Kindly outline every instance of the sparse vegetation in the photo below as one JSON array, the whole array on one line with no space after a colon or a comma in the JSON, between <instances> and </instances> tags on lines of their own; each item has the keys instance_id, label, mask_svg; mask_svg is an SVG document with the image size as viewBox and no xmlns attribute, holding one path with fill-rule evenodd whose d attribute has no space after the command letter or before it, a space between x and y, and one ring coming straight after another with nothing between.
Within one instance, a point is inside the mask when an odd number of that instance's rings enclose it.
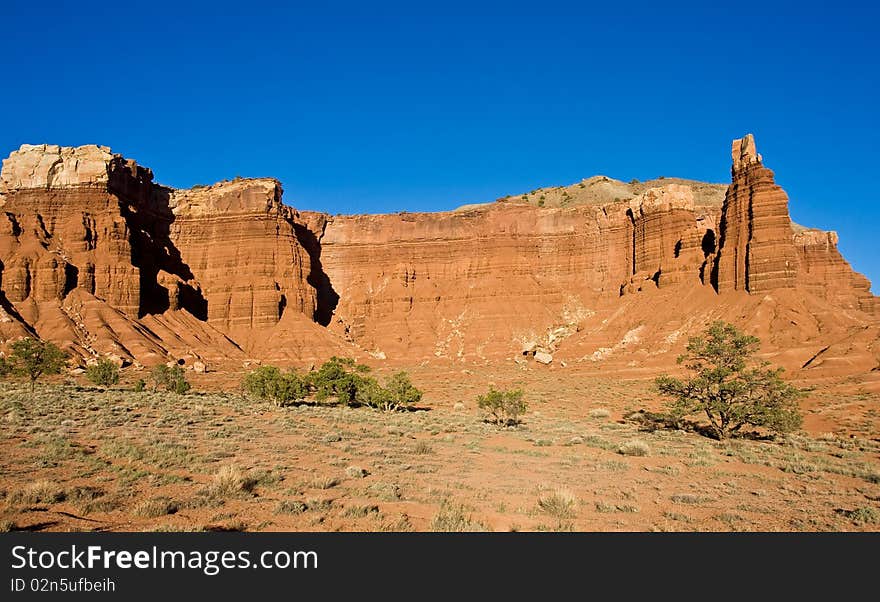
<instances>
[{"instance_id":1,"label":"sparse vegetation","mask_svg":"<svg viewBox=\"0 0 880 602\"><path fill-rule=\"evenodd\" d=\"M214 476L212 481L205 491L209 497L222 499L231 498L252 494L253 490L257 483L255 479L245 476L237 466L233 465L226 465L219 470Z\"/></svg>"},{"instance_id":2,"label":"sparse vegetation","mask_svg":"<svg viewBox=\"0 0 880 602\"><path fill-rule=\"evenodd\" d=\"M118 366L107 358L103 358L96 363L87 366L85 374L88 380L94 384L101 386L109 386L117 384L119 380L119 370Z\"/></svg>"},{"instance_id":3,"label":"sparse vegetation","mask_svg":"<svg viewBox=\"0 0 880 602\"><path fill-rule=\"evenodd\" d=\"M864 506L851 510L841 510L837 512L857 525L869 525L880 524L880 511L870 506Z\"/></svg>"},{"instance_id":4,"label":"sparse vegetation","mask_svg":"<svg viewBox=\"0 0 880 602\"><path fill-rule=\"evenodd\" d=\"M623 504L609 503L602 501L597 501L595 504L595 510L599 513L638 513L640 509L636 506L629 504Z\"/></svg>"},{"instance_id":5,"label":"sparse vegetation","mask_svg":"<svg viewBox=\"0 0 880 602\"><path fill-rule=\"evenodd\" d=\"M506 390L497 391L494 387L490 387L489 391L485 394L477 397L477 406L488 413L492 422L499 425L517 425L520 421L520 416L526 412L527 406L522 389Z\"/></svg>"},{"instance_id":6,"label":"sparse vegetation","mask_svg":"<svg viewBox=\"0 0 880 602\"><path fill-rule=\"evenodd\" d=\"M45 480L40 480L29 484L19 490L14 492L9 496L9 500L14 504L32 505L35 504L54 504L65 500L67 496L67 492L56 482Z\"/></svg>"},{"instance_id":7,"label":"sparse vegetation","mask_svg":"<svg viewBox=\"0 0 880 602\"><path fill-rule=\"evenodd\" d=\"M704 496L687 493L682 494L675 494L670 497L671 501L676 504L697 505L702 504L710 500Z\"/></svg>"},{"instance_id":8,"label":"sparse vegetation","mask_svg":"<svg viewBox=\"0 0 880 602\"><path fill-rule=\"evenodd\" d=\"M454 503L444 500L438 512L433 518L430 525L430 530L436 532L477 532L486 531L485 526L473 519L472 515L463 505Z\"/></svg>"},{"instance_id":9,"label":"sparse vegetation","mask_svg":"<svg viewBox=\"0 0 880 602\"><path fill-rule=\"evenodd\" d=\"M379 515L379 509L378 505L370 504L365 505L355 505L346 507L342 515L347 518L363 518L372 515Z\"/></svg>"},{"instance_id":10,"label":"sparse vegetation","mask_svg":"<svg viewBox=\"0 0 880 602\"><path fill-rule=\"evenodd\" d=\"M742 438L717 443L677 430L650 428L651 420L591 420L590 409L605 409L613 416L631 417L634 398L650 396L652 381L570 375L565 371L527 376L513 370L467 368L462 381L433 388L428 412L378 413L356 399L353 405L301 403L283 409L255 402L239 394L208 391L180 398L163 390L100 389L59 384L39 387L39 396L30 396L26 382L0 382L0 452L6 459L0 491L0 517L18 530L64 530L81 528L303 530L519 530L523 531L618 530L875 530L879 444L871 437L870 413L859 414L852 404L865 405L867 398L847 382L834 401L831 425L843 419L848 429L820 435L796 432L773 441ZM501 429L473 420L475 404L453 409L477 380L499 382L502 393L514 383L526 383L535 411L519 429ZM643 443L652 459L638 458Z\"/></svg>"},{"instance_id":11,"label":"sparse vegetation","mask_svg":"<svg viewBox=\"0 0 880 602\"><path fill-rule=\"evenodd\" d=\"M718 321L712 324L704 335L691 338L687 347L687 353L679 358L696 376L684 381L667 376L658 377L655 382L660 392L672 398L667 407L670 421L678 425L687 416L700 413L705 415L715 436L721 440L736 434L745 426L763 427L775 433L788 433L800 427L803 420L796 401L803 395L800 390L782 380L783 368L770 368L768 363L755 361L754 356L759 347L759 340L740 331L733 325Z\"/></svg>"},{"instance_id":12,"label":"sparse vegetation","mask_svg":"<svg viewBox=\"0 0 880 602\"><path fill-rule=\"evenodd\" d=\"M346 475L351 478L363 478L368 475L368 471L359 466L351 465L346 468Z\"/></svg>"},{"instance_id":13,"label":"sparse vegetation","mask_svg":"<svg viewBox=\"0 0 880 602\"><path fill-rule=\"evenodd\" d=\"M297 500L282 500L277 504L276 512L290 514L302 514L308 510L308 506L304 502Z\"/></svg>"},{"instance_id":14,"label":"sparse vegetation","mask_svg":"<svg viewBox=\"0 0 880 602\"><path fill-rule=\"evenodd\" d=\"M646 456L650 455L650 446L642 440L633 440L625 443L618 448L618 453L628 456Z\"/></svg>"},{"instance_id":15,"label":"sparse vegetation","mask_svg":"<svg viewBox=\"0 0 880 602\"><path fill-rule=\"evenodd\" d=\"M145 500L139 503L133 508L132 513L136 516L147 518L154 518L173 514L178 511L178 505L173 501L167 498L158 497Z\"/></svg>"},{"instance_id":16,"label":"sparse vegetation","mask_svg":"<svg viewBox=\"0 0 880 602\"><path fill-rule=\"evenodd\" d=\"M314 479L312 483L312 487L316 489L325 490L330 489L337 486L340 482L338 478L334 477L322 476Z\"/></svg>"}]
</instances>

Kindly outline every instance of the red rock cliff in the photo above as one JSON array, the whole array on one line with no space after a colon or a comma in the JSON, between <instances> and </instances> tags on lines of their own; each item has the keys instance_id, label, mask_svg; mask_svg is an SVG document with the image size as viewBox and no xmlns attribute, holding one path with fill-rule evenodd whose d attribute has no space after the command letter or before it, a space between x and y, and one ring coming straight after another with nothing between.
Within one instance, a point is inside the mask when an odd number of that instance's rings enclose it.
<instances>
[{"instance_id":1,"label":"red rock cliff","mask_svg":"<svg viewBox=\"0 0 880 602\"><path fill-rule=\"evenodd\" d=\"M273 327L287 311L312 317L316 309L316 290L308 283L309 257L296 232L296 211L281 204L282 188L275 179L258 179L226 182L203 188L173 192L169 201L173 216L169 236L194 280L189 286L200 290L204 303L202 314L208 323L236 338L247 338L252 330ZM177 282L178 288L187 286L187 282Z\"/></svg>"},{"instance_id":2,"label":"red rock cliff","mask_svg":"<svg viewBox=\"0 0 880 602\"><path fill-rule=\"evenodd\" d=\"M630 198L542 208L516 198L457 211L428 214L337 216L295 210L283 204L281 185L274 179L240 179L183 191L154 185L151 172L103 147L24 146L4 161L0 186L0 206L6 215L0 241L0 339L34 333L61 342L83 357L109 353L149 363L173 356L238 362L249 356L285 362L308 362L333 354L366 354L401 362L440 358L455 361L510 357L531 343L580 361L601 361L620 353L664 354L714 316L728 315L755 329L767 328L780 347L816 354L813 346L875 324L880 308L867 280L854 272L837 251L835 234L792 228L786 193L775 184L750 135L733 143L732 182L720 207L703 192L696 206L694 188L680 180L633 189L604 178L618 195L631 190ZM574 197L559 192L559 205ZM873 362L868 350L861 365ZM767 303L777 304L765 317Z\"/></svg>"}]
</instances>

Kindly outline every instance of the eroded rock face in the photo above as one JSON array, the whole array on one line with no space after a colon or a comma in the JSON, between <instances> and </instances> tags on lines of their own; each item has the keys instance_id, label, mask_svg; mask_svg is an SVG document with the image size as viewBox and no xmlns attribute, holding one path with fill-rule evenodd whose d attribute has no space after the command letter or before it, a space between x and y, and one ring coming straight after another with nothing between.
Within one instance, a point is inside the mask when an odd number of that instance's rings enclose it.
<instances>
[{"instance_id":1,"label":"eroded rock face","mask_svg":"<svg viewBox=\"0 0 880 602\"><path fill-rule=\"evenodd\" d=\"M870 314L880 316L880 299L870 292L871 285L867 278L853 270L837 249L838 233L815 230L804 230L795 233L793 239L798 255L798 285L842 308L857 309Z\"/></svg>"},{"instance_id":2,"label":"eroded rock face","mask_svg":"<svg viewBox=\"0 0 880 602\"><path fill-rule=\"evenodd\" d=\"M332 217L325 226L320 241L320 262L339 298L329 328L367 349L396 357L409 353L428 358L474 358L508 352L518 339L530 340L556 322L569 298L591 298L602 294L618 296L621 284L630 274L625 250L633 237L627 231L627 205L620 203L607 212L590 206L571 209L539 209L535 207L498 205L460 212ZM581 310L577 300L573 311Z\"/></svg>"},{"instance_id":3,"label":"eroded rock face","mask_svg":"<svg viewBox=\"0 0 880 602\"><path fill-rule=\"evenodd\" d=\"M18 336L25 332L51 338L82 358L113 354L130 359L161 358L197 341L212 341L216 354L236 353L234 344L190 324L190 332L164 341L154 333L169 321L163 318L153 331L140 323L154 305L160 270L141 269L163 263L161 258L178 254L161 236L167 208L167 192L152 183L152 172L100 146L70 148L47 145L35 146L25 145L4 161L0 179L3 189L3 215L0 221L0 304L6 304L5 312L23 325L18 330L2 329L3 336Z\"/></svg>"},{"instance_id":4,"label":"eroded rock face","mask_svg":"<svg viewBox=\"0 0 880 602\"><path fill-rule=\"evenodd\" d=\"M632 276L625 289L626 293L642 289L646 280L650 280L658 287L689 281L695 283L703 279L703 266L709 253L703 248L703 241L707 236L714 240L714 218L710 227L695 215L693 190L687 186L673 184L666 187L649 189L631 202L631 225L633 233L632 253L633 257Z\"/></svg>"},{"instance_id":5,"label":"eroded rock face","mask_svg":"<svg viewBox=\"0 0 880 602\"><path fill-rule=\"evenodd\" d=\"M226 182L203 188L174 192L168 200L174 217L170 227L169 238L178 250L205 302L204 316L209 324L242 340L250 338L253 330L273 327L287 310L313 318L316 310L316 290L307 281L310 269L309 255L301 243L296 230L297 212L281 203L281 184L272 178Z\"/></svg>"},{"instance_id":6,"label":"eroded rock face","mask_svg":"<svg viewBox=\"0 0 880 602\"><path fill-rule=\"evenodd\" d=\"M338 216L296 210L283 204L281 184L275 179L239 179L183 191L155 185L151 171L102 147L23 146L3 162L0 191L0 339L36 334L59 342L84 358L103 355L146 364L182 359L190 365L222 366L248 357L283 363L311 363L336 354L400 362L483 360L521 356L525 347L566 361L605 362L622 354L639 354L639 362L671 351L706 321L696 316L727 316L767 327L779 345L794 348L803 341L843 340L842 334L876 323L880 308L867 280L853 271L837 250L837 234L792 227L785 192L775 184L750 135L732 144L732 182L721 205L683 180L616 189L634 191L632 198L541 208L528 202L498 202L445 213ZM866 346L864 366L873 361Z\"/></svg>"}]
</instances>

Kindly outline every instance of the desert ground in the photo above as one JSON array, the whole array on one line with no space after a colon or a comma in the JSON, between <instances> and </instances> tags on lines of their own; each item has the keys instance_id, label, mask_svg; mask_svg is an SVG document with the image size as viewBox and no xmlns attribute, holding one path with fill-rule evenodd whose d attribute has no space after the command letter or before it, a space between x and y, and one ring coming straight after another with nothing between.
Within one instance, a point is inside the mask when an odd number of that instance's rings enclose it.
<instances>
[{"instance_id":1,"label":"desert ground","mask_svg":"<svg viewBox=\"0 0 880 602\"><path fill-rule=\"evenodd\" d=\"M130 389L138 374L125 369L120 385L103 389L67 378L38 384L32 397L27 384L9 381L0 384L0 522L1 530L58 531L805 531L867 531L880 529L880 374L795 382L811 391L803 401L805 427L795 434L773 439L758 436L720 442L693 431L661 429L645 418L663 404L649 377L634 371L609 374L578 367L518 365L511 362L492 365L421 365L408 370L424 397L415 410L394 412L310 404L281 407L245 396L237 387L241 374L192 375L193 391L184 395ZM502 427L486 422L473 399L490 385L523 388L529 407L519 427Z\"/></svg>"}]
</instances>

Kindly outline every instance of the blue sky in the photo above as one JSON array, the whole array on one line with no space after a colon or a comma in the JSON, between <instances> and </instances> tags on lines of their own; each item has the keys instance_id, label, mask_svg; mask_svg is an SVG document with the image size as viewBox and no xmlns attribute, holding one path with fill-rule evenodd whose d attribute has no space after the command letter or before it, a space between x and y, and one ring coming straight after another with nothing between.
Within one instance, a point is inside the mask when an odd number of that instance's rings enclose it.
<instances>
[{"instance_id":1,"label":"blue sky","mask_svg":"<svg viewBox=\"0 0 880 602\"><path fill-rule=\"evenodd\" d=\"M766 162L790 196L792 218L805 225L839 231L843 255L874 281L880 280L880 260L874 246L880 214L877 190L880 74L876 26L880 11L866 3L835 2L831 9L808 3L604 3L597 8L586 3L345 3L238 3L63 3L6 1L3 8L0 155L24 143L103 144L152 168L159 182L180 187L240 176L275 176L283 182L287 204L334 213L439 210L603 174L625 180L663 175L728 182L730 140L753 131Z\"/></svg>"}]
</instances>

